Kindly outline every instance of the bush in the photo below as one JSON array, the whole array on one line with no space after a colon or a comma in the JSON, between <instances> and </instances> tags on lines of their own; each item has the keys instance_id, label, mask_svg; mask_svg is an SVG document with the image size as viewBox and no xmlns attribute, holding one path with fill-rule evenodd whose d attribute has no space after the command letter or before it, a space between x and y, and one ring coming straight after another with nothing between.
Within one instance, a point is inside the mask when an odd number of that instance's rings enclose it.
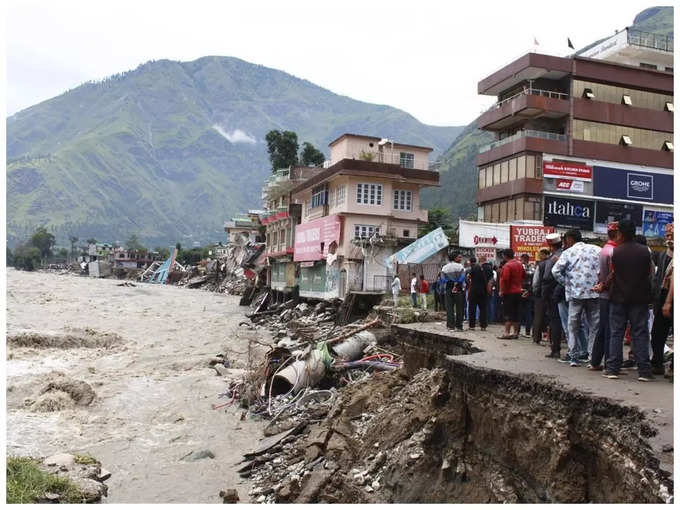
<instances>
[{"instance_id":1,"label":"bush","mask_svg":"<svg viewBox=\"0 0 680 510\"><path fill-rule=\"evenodd\" d=\"M15 251L13 258L13 263L15 268L31 271L35 270L36 268L40 266L41 258L41 253L39 248L30 244L24 244L18 246Z\"/></svg>"},{"instance_id":2,"label":"bush","mask_svg":"<svg viewBox=\"0 0 680 510\"><path fill-rule=\"evenodd\" d=\"M81 503L85 501L80 490L69 480L42 471L38 466L38 461L25 457L8 457L6 473L7 493L6 500L7 504L36 503L43 499L45 493L49 492L61 495L60 501L64 503Z\"/></svg>"}]
</instances>

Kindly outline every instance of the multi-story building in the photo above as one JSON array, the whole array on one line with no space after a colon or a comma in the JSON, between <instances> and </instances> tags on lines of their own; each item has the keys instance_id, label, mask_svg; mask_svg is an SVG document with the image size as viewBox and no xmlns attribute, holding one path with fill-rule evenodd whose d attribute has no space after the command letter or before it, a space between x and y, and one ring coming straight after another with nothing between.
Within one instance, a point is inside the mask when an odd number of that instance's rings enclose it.
<instances>
[{"instance_id":1,"label":"multi-story building","mask_svg":"<svg viewBox=\"0 0 680 510\"><path fill-rule=\"evenodd\" d=\"M587 233L604 233L607 221L629 217L648 235L662 230L662 224L672 219L673 189L673 39L626 29L575 56L559 57L533 53L527 54L480 81L477 88L480 94L497 96L498 101L478 119L478 128L496 133L496 141L480 149L477 159L479 183L477 197L479 219L485 221L539 220L559 228L578 228Z\"/></svg>"},{"instance_id":2,"label":"multi-story building","mask_svg":"<svg viewBox=\"0 0 680 510\"><path fill-rule=\"evenodd\" d=\"M225 222L224 229L227 234L227 243L238 243L242 244L248 242L258 242L260 235L259 229L261 225L259 219L260 215L264 214L266 211L258 210L251 210L246 214L242 214L234 218L230 221Z\"/></svg>"},{"instance_id":3,"label":"multi-story building","mask_svg":"<svg viewBox=\"0 0 680 510\"><path fill-rule=\"evenodd\" d=\"M391 276L384 260L401 246L408 244L417 239L418 225L427 222L428 212L420 207L420 191L424 186L439 186L439 173L428 170L430 148L397 143L386 139L360 135L344 134L330 143L330 160L324 168L292 190L291 195L292 203L301 205L301 223L295 228L294 261L299 263L299 294L304 297L329 299L335 297L343 298L348 291L383 292L388 289Z\"/></svg>"},{"instance_id":4,"label":"multi-story building","mask_svg":"<svg viewBox=\"0 0 680 510\"><path fill-rule=\"evenodd\" d=\"M277 299L285 299L290 294L294 293L296 286L296 269L293 259L295 232L295 226L299 224L301 219L301 204L290 203L290 191L322 169L313 167L298 166L276 170L265 183L262 190L262 198L268 210L260 217L261 224L265 225L266 245L265 253L268 261L267 272L267 283L276 294Z\"/></svg>"}]
</instances>

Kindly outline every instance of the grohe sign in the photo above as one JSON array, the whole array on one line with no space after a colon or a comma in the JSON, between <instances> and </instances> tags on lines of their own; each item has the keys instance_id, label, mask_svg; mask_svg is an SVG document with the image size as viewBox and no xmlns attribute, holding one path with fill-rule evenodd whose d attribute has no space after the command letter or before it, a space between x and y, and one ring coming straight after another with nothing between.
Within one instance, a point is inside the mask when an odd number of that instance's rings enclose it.
<instances>
[{"instance_id":1,"label":"grohe sign","mask_svg":"<svg viewBox=\"0 0 680 510\"><path fill-rule=\"evenodd\" d=\"M593 182L594 186L594 195L598 196L623 200L631 200L664 204L673 204L673 175L662 173L654 173L642 171L630 171L621 169L595 166Z\"/></svg>"}]
</instances>

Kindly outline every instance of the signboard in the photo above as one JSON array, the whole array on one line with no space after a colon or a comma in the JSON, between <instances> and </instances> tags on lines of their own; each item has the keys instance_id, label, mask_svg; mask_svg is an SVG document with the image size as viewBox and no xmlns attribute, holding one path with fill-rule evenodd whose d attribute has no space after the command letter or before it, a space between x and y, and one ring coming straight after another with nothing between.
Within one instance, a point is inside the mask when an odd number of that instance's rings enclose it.
<instances>
[{"instance_id":1,"label":"signboard","mask_svg":"<svg viewBox=\"0 0 680 510\"><path fill-rule=\"evenodd\" d=\"M665 234L665 228L666 224L673 223L673 211L660 211L649 209L645 209L643 213L643 223L642 225L643 235L647 237L656 237L663 238Z\"/></svg>"},{"instance_id":2,"label":"signboard","mask_svg":"<svg viewBox=\"0 0 680 510\"><path fill-rule=\"evenodd\" d=\"M547 247L546 235L555 231L553 227L531 226L511 226L510 238L511 248L514 252L516 258L525 253L529 255L531 261L535 261L541 247Z\"/></svg>"},{"instance_id":3,"label":"signboard","mask_svg":"<svg viewBox=\"0 0 680 510\"><path fill-rule=\"evenodd\" d=\"M395 263L401 264L408 263L420 263L444 248L449 247L449 241L441 227L440 227L422 237L385 259L386 265L392 270Z\"/></svg>"},{"instance_id":4,"label":"signboard","mask_svg":"<svg viewBox=\"0 0 680 510\"><path fill-rule=\"evenodd\" d=\"M643 206L640 204L621 202L612 202L598 201L596 209L595 228L595 233L606 233L607 224L614 221L619 221L623 219L629 219L635 224L637 233L641 233L642 225L642 218Z\"/></svg>"},{"instance_id":5,"label":"signboard","mask_svg":"<svg viewBox=\"0 0 680 510\"><path fill-rule=\"evenodd\" d=\"M509 232L508 224L489 223L468 221L460 219L459 222L459 245L463 247L474 248L481 247L496 248L501 249L510 247Z\"/></svg>"},{"instance_id":6,"label":"signboard","mask_svg":"<svg viewBox=\"0 0 680 510\"><path fill-rule=\"evenodd\" d=\"M484 263L485 261L494 262L497 257L496 248L477 247L474 251L475 257L479 263Z\"/></svg>"},{"instance_id":7,"label":"signboard","mask_svg":"<svg viewBox=\"0 0 680 510\"><path fill-rule=\"evenodd\" d=\"M591 181L593 177L593 167L585 165L569 162L545 161L543 163L543 176L552 178Z\"/></svg>"},{"instance_id":8,"label":"signboard","mask_svg":"<svg viewBox=\"0 0 680 510\"><path fill-rule=\"evenodd\" d=\"M552 192L569 193L591 195L593 194L593 185L592 181L587 181L562 178L543 178L543 189L547 192Z\"/></svg>"},{"instance_id":9,"label":"signboard","mask_svg":"<svg viewBox=\"0 0 680 510\"><path fill-rule=\"evenodd\" d=\"M593 226L595 203L590 200L583 200L570 198L544 195L544 225L563 228L573 228L586 231L593 231Z\"/></svg>"},{"instance_id":10,"label":"signboard","mask_svg":"<svg viewBox=\"0 0 680 510\"><path fill-rule=\"evenodd\" d=\"M632 171L606 167L594 166L594 195L611 198L669 204L673 204L673 175L638 171Z\"/></svg>"},{"instance_id":11,"label":"signboard","mask_svg":"<svg viewBox=\"0 0 680 510\"><path fill-rule=\"evenodd\" d=\"M334 242L339 245L342 225L342 217L338 215L332 215L295 226L294 262L309 261L324 259L328 254L329 245Z\"/></svg>"}]
</instances>

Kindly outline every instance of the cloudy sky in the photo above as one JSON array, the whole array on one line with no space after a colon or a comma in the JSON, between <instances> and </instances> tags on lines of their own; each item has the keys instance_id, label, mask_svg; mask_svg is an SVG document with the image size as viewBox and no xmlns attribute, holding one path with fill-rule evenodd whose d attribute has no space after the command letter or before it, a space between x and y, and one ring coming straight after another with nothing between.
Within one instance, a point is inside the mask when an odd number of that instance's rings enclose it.
<instances>
[{"instance_id":1,"label":"cloudy sky","mask_svg":"<svg viewBox=\"0 0 680 510\"><path fill-rule=\"evenodd\" d=\"M477 82L512 59L528 51L536 37L541 52L566 56L568 36L578 48L631 24L636 13L654 4L635 0L574 0L567 2L449 1L295 0L277 1L137 0L98 1L88 0L10 0L7 9L7 115L71 89L83 82L128 70L151 59L191 60L207 55L233 56L287 72L354 99L400 107L426 123L440 125L464 125L474 119L493 99L476 95Z\"/></svg>"}]
</instances>

